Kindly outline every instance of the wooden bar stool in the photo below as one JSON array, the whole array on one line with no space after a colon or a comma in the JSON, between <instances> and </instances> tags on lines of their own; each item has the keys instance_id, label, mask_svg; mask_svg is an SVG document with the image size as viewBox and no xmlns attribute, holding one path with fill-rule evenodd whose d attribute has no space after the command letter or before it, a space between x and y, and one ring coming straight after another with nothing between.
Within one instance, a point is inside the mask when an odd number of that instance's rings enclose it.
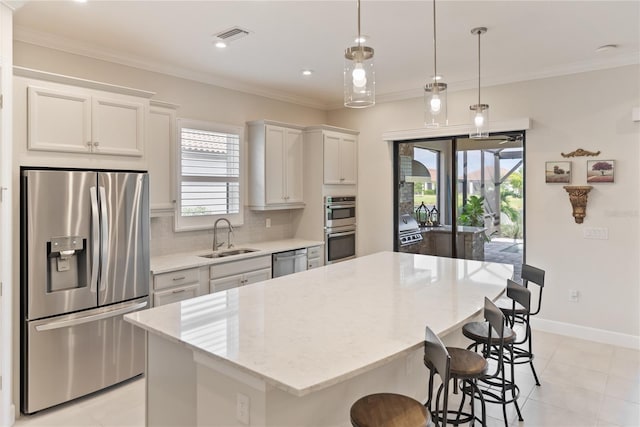
<instances>
[{"instance_id":1,"label":"wooden bar stool","mask_svg":"<svg viewBox=\"0 0 640 427\"><path fill-rule=\"evenodd\" d=\"M390 393L379 393L365 396L356 401L351 407L350 413L351 423L354 427L427 427L431 422L431 417L424 406L419 401L403 395Z\"/></svg>"},{"instance_id":2,"label":"wooden bar stool","mask_svg":"<svg viewBox=\"0 0 640 427\"><path fill-rule=\"evenodd\" d=\"M485 376L488 368L488 364L485 358L471 350L452 347L446 347L427 325L425 335L425 351L424 360L425 364L430 370L427 406L431 412L436 426L451 424L457 425L478 420L482 423L482 426L486 426L486 412L483 396L477 385L477 380ZM454 380L454 387L460 382L463 389L468 391L463 396L457 412L448 410L449 381ZM439 387L435 401L435 409L432 409L433 386L435 373L439 375L442 383ZM474 401L477 396L481 403L481 418L476 418ZM463 412L463 408L467 394L471 396L471 412ZM443 404L441 410L440 405L441 399Z\"/></svg>"},{"instance_id":3,"label":"wooden bar stool","mask_svg":"<svg viewBox=\"0 0 640 427\"><path fill-rule=\"evenodd\" d=\"M495 371L489 373L478 381L483 384L482 393L486 402L501 404L506 427L508 423L505 406L513 402L520 422L523 420L517 400L520 391L514 379L513 347L516 337L515 332L506 326L506 318L500 309L491 301L485 297L484 308L484 316L487 323L481 322L471 322L463 325L463 335L475 342L469 348L477 348L481 344L483 354L486 359L492 358L496 361ZM507 378L505 362L510 366L510 376ZM464 394L469 394L471 390L463 389Z\"/></svg>"}]
</instances>

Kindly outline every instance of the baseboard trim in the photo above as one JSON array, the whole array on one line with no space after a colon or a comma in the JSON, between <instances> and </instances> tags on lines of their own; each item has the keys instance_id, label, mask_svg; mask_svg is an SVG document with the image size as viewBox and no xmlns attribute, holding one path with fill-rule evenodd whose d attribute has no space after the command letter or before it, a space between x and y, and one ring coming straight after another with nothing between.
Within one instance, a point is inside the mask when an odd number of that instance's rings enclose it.
<instances>
[{"instance_id":1,"label":"baseboard trim","mask_svg":"<svg viewBox=\"0 0 640 427\"><path fill-rule=\"evenodd\" d=\"M576 338L588 340L623 347L635 349L640 349L640 336L637 336L572 324L550 320L531 317L531 325L534 330L538 330Z\"/></svg>"}]
</instances>

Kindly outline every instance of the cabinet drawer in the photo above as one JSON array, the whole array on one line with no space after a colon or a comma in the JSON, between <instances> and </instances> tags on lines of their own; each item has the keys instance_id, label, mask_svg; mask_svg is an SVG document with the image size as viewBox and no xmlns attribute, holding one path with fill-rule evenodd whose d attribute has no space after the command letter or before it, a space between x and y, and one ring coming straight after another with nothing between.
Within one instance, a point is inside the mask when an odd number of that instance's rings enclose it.
<instances>
[{"instance_id":1,"label":"cabinet drawer","mask_svg":"<svg viewBox=\"0 0 640 427\"><path fill-rule=\"evenodd\" d=\"M235 261L212 265L210 268L210 275L211 279L219 278L236 274L240 274L260 269L269 268L271 267L271 255L266 255L257 257Z\"/></svg>"},{"instance_id":2,"label":"cabinet drawer","mask_svg":"<svg viewBox=\"0 0 640 427\"><path fill-rule=\"evenodd\" d=\"M188 269L175 271L169 273L165 273L154 275L153 282L153 286L154 290L159 290L181 285L195 283L199 282L200 279L199 268Z\"/></svg>"},{"instance_id":3,"label":"cabinet drawer","mask_svg":"<svg viewBox=\"0 0 640 427\"><path fill-rule=\"evenodd\" d=\"M197 296L199 287L198 283L193 284L154 293L153 298L153 304L155 307L163 305L188 299Z\"/></svg>"},{"instance_id":4,"label":"cabinet drawer","mask_svg":"<svg viewBox=\"0 0 640 427\"><path fill-rule=\"evenodd\" d=\"M309 258L308 261L308 269L311 269L319 267L324 265L323 259L321 258Z\"/></svg>"},{"instance_id":5,"label":"cabinet drawer","mask_svg":"<svg viewBox=\"0 0 640 427\"><path fill-rule=\"evenodd\" d=\"M322 258L324 254L323 253L323 246L318 246L308 247L308 257L309 259L314 258Z\"/></svg>"}]
</instances>

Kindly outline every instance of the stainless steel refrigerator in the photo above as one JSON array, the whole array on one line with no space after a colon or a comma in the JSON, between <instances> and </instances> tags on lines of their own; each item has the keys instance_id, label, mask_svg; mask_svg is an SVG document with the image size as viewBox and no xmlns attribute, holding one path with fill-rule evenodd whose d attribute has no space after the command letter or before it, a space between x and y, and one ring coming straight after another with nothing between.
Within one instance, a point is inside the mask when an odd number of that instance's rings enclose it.
<instances>
[{"instance_id":1,"label":"stainless steel refrigerator","mask_svg":"<svg viewBox=\"0 0 640 427\"><path fill-rule=\"evenodd\" d=\"M23 413L29 414L96 391L143 373L145 362L144 333L122 319L124 314L143 309L148 306L149 276L149 213L148 174L140 172L39 169L23 168L21 173L21 408Z\"/></svg>"}]
</instances>

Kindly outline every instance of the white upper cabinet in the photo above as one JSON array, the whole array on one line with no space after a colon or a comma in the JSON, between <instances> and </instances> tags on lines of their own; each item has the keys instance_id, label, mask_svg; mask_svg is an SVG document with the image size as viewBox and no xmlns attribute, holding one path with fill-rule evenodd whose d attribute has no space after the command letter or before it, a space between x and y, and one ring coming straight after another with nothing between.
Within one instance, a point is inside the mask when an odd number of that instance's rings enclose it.
<instances>
[{"instance_id":1,"label":"white upper cabinet","mask_svg":"<svg viewBox=\"0 0 640 427\"><path fill-rule=\"evenodd\" d=\"M330 131L324 131L324 184L345 184L353 185L357 183L357 138L355 135Z\"/></svg>"},{"instance_id":2,"label":"white upper cabinet","mask_svg":"<svg viewBox=\"0 0 640 427\"><path fill-rule=\"evenodd\" d=\"M151 101L148 124L148 151L147 149L150 193L150 207L152 216L168 216L174 214L173 190L174 172L174 154L175 149L177 105L155 101Z\"/></svg>"},{"instance_id":3,"label":"white upper cabinet","mask_svg":"<svg viewBox=\"0 0 640 427\"><path fill-rule=\"evenodd\" d=\"M302 128L277 124L271 122L260 121L249 123L249 186L250 208L257 210L266 210L304 208L303 187L303 137Z\"/></svg>"},{"instance_id":4,"label":"white upper cabinet","mask_svg":"<svg viewBox=\"0 0 640 427\"><path fill-rule=\"evenodd\" d=\"M134 156L143 156L145 139L145 114L149 100L132 96L117 94L70 86L58 85L49 88L45 85L28 85L28 149L32 150Z\"/></svg>"}]
</instances>

